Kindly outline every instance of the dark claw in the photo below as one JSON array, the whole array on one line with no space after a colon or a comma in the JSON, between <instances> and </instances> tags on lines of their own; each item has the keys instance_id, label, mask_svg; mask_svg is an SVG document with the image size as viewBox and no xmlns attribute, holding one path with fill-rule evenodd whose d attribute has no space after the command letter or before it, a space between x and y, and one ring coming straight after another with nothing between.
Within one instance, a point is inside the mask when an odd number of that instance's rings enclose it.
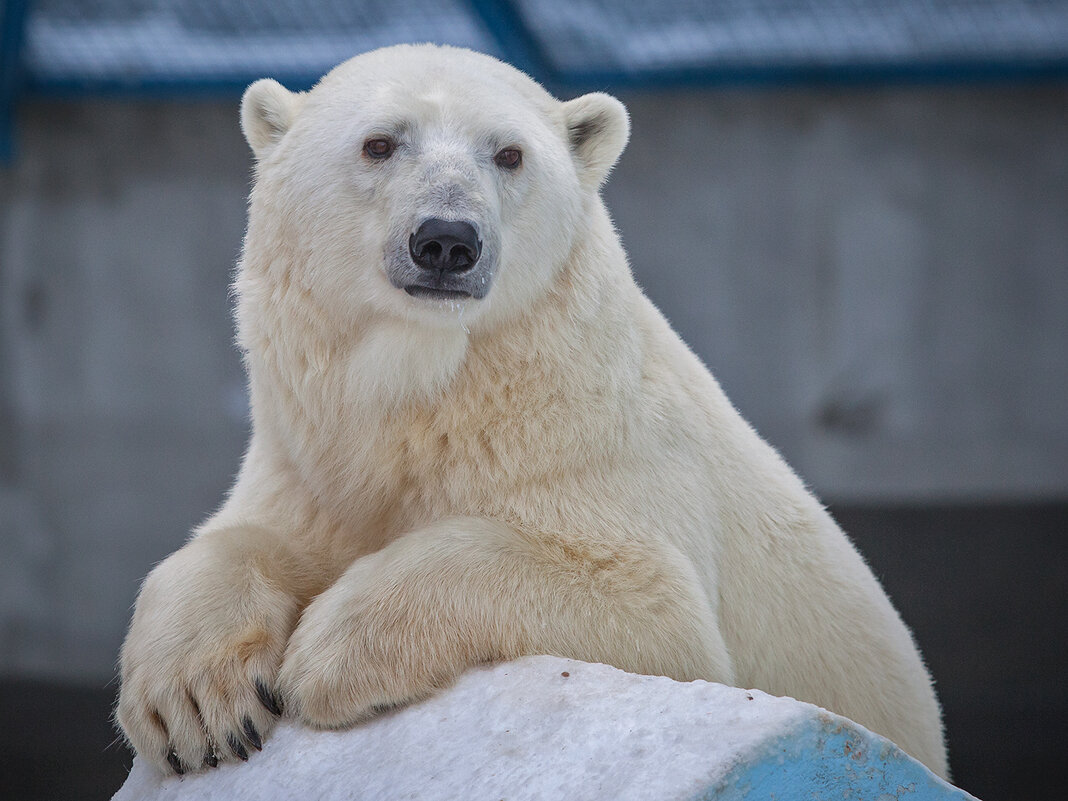
<instances>
[{"instance_id":1,"label":"dark claw","mask_svg":"<svg viewBox=\"0 0 1068 801\"><path fill-rule=\"evenodd\" d=\"M172 750L167 753L167 761L177 775L183 775L185 771L180 760L175 751Z\"/></svg>"},{"instance_id":2,"label":"dark claw","mask_svg":"<svg viewBox=\"0 0 1068 801\"><path fill-rule=\"evenodd\" d=\"M280 716L282 713L277 697L272 694L263 681L257 680L255 684L257 694L260 701L265 708L275 716Z\"/></svg>"},{"instance_id":3,"label":"dark claw","mask_svg":"<svg viewBox=\"0 0 1068 801\"><path fill-rule=\"evenodd\" d=\"M243 720L243 730L248 740L257 751L262 750L262 741L260 736L253 724L250 718L246 717Z\"/></svg>"},{"instance_id":4,"label":"dark claw","mask_svg":"<svg viewBox=\"0 0 1068 801\"><path fill-rule=\"evenodd\" d=\"M237 757L243 761L247 761L249 757L247 751L236 735L232 733L227 735L227 742L230 748Z\"/></svg>"},{"instance_id":5,"label":"dark claw","mask_svg":"<svg viewBox=\"0 0 1068 801\"><path fill-rule=\"evenodd\" d=\"M209 750L205 755L204 762L207 767L214 768L218 766L218 759L216 755L213 750Z\"/></svg>"}]
</instances>

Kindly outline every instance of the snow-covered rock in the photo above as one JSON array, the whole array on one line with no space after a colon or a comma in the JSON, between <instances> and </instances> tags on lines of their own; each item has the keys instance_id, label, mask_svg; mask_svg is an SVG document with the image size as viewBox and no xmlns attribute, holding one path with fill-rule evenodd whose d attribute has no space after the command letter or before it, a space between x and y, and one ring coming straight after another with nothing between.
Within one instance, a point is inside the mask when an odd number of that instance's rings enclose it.
<instances>
[{"instance_id":1,"label":"snow-covered rock","mask_svg":"<svg viewBox=\"0 0 1068 801\"><path fill-rule=\"evenodd\" d=\"M345 732L318 732L284 720L247 763L228 763L203 774L164 777L140 758L113 801L165 801L303 799L454 799L498 801L502 799L639 800L842 799L865 801L969 799L973 797L945 783L885 739L852 722L808 704L706 682L679 683L667 678L631 675L607 666L543 656L468 671L453 687L420 704L398 710Z\"/></svg>"}]
</instances>

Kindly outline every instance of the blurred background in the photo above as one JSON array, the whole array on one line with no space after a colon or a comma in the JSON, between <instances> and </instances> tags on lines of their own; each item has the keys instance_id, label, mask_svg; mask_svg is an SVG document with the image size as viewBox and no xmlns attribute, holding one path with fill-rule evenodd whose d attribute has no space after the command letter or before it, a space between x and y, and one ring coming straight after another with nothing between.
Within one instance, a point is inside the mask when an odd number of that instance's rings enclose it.
<instances>
[{"instance_id":1,"label":"blurred background","mask_svg":"<svg viewBox=\"0 0 1068 801\"><path fill-rule=\"evenodd\" d=\"M605 192L640 283L716 375L738 408L817 491L857 543L919 639L943 700L955 782L984 800L1053 797L1068 739L1068 11L1066 0L445 0L304 0L7 0L0 8L0 712L0 798L108 798L121 784L131 761L109 725L117 653L140 579L218 505L239 464L247 433L247 397L231 327L227 287L241 240L251 161L238 127L237 100L244 85L266 75L301 90L338 62L366 49L411 40L463 45L505 58L565 98L593 89L616 93L631 108L634 136Z\"/></svg>"}]
</instances>

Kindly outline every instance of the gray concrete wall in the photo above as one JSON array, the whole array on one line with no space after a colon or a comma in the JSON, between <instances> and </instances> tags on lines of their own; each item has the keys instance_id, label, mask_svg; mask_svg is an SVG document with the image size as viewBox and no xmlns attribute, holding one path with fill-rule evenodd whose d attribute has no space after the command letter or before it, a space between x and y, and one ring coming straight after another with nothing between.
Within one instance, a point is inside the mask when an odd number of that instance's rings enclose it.
<instances>
[{"instance_id":1,"label":"gray concrete wall","mask_svg":"<svg viewBox=\"0 0 1068 801\"><path fill-rule=\"evenodd\" d=\"M631 98L635 136L606 194L641 282L726 388L736 405L825 498L851 501L1065 497L1068 483L1068 91L1061 89L939 89L778 93L684 94Z\"/></svg>"},{"instance_id":2,"label":"gray concrete wall","mask_svg":"<svg viewBox=\"0 0 1068 801\"><path fill-rule=\"evenodd\" d=\"M1068 147L1068 88L1032 88L683 93L629 96L635 136L605 193L643 286L720 379L735 403L826 500L865 503L940 500L1068 498ZM21 154L0 180L0 672L107 680L139 581L220 499L238 465L246 431L245 396L228 314L227 281L242 235L250 163L237 126L236 104L30 103L20 114Z\"/></svg>"}]
</instances>

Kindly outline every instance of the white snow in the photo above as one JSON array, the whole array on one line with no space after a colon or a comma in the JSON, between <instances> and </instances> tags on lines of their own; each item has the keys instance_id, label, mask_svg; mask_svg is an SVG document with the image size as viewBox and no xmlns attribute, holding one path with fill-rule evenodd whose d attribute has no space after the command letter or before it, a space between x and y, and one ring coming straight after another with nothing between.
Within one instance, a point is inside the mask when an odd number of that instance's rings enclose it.
<instances>
[{"instance_id":1,"label":"white snow","mask_svg":"<svg viewBox=\"0 0 1068 801\"><path fill-rule=\"evenodd\" d=\"M610 800L643 799L694 799L739 773L731 769L761 762L783 763L783 741L818 719L894 747L860 727L805 703L705 682L680 683L666 678L632 675L608 666L542 656L467 671L453 687L422 703L392 712L343 733L313 731L284 720L247 763L228 763L202 774L164 777L142 759L136 759L130 776L112 801L160 801L306 799L467 799L488 801L534 799Z\"/></svg>"}]
</instances>

